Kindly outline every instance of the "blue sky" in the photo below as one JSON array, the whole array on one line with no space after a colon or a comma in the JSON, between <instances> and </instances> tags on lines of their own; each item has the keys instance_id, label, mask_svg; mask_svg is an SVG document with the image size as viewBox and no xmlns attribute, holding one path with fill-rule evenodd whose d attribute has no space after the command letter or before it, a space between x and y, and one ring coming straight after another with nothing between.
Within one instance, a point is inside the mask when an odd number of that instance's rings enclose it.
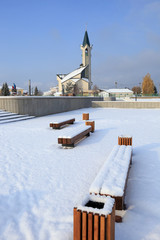
<instances>
[{"instance_id":1,"label":"blue sky","mask_svg":"<svg viewBox=\"0 0 160 240\"><path fill-rule=\"evenodd\" d=\"M114 88L117 81L119 87L132 87L140 83L145 75L149 72L156 86L159 90L160 77L160 0L105 0L83 0L79 1L73 0L63 0L59 1L51 0L0 0L0 86L6 81L10 86L14 81L17 86L28 89L28 81L30 78L33 87L38 86L42 91L49 90L50 86L57 86L56 73L68 73L79 67L82 61L80 46L82 44L86 26L91 44L93 44L92 55L92 82L101 88Z\"/></svg>"}]
</instances>

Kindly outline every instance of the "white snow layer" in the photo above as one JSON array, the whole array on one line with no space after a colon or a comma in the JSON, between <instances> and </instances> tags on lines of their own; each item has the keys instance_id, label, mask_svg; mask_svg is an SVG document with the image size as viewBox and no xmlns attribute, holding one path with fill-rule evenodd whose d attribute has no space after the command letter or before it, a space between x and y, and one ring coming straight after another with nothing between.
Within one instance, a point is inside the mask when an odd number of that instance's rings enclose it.
<instances>
[{"instance_id":1,"label":"white snow layer","mask_svg":"<svg viewBox=\"0 0 160 240\"><path fill-rule=\"evenodd\" d=\"M68 128L65 132L65 130L61 132L63 134L58 137L60 138L72 138L77 135L84 131L89 129L90 128L92 127L90 126L88 126L80 124L78 127L77 124L75 128L75 126L70 126L70 128Z\"/></svg>"},{"instance_id":2,"label":"white snow layer","mask_svg":"<svg viewBox=\"0 0 160 240\"><path fill-rule=\"evenodd\" d=\"M160 190L160 109L115 109L89 108L36 118L25 121L4 124L0 125L0 240L73 240L73 209L89 192L89 187L94 180L110 154L120 135L133 135L133 161L128 178L126 196L127 209L121 224L116 224L115 233L118 240L160 240L160 206L159 202ZM96 121L96 129L92 136L79 143L75 148L69 149L64 149L57 143L57 139L60 133L70 129L70 125L58 131L54 131L49 128L49 123L54 119L56 121L66 118L76 118L75 128L79 125L85 123L81 120L83 112L89 112L90 118Z\"/></svg>"},{"instance_id":3,"label":"white snow layer","mask_svg":"<svg viewBox=\"0 0 160 240\"><path fill-rule=\"evenodd\" d=\"M98 174L95 180L92 184L89 190L92 193L97 193L109 195L114 196L123 196L125 183L130 162L132 150L132 146L125 146L123 145L121 146L118 145L114 147L112 151L101 170Z\"/></svg>"},{"instance_id":4,"label":"white snow layer","mask_svg":"<svg viewBox=\"0 0 160 240\"><path fill-rule=\"evenodd\" d=\"M67 121L71 120L71 118L67 118L65 119L66 118L59 120L50 122L50 123L57 124ZM53 118L54 120L54 117Z\"/></svg>"},{"instance_id":5,"label":"white snow layer","mask_svg":"<svg viewBox=\"0 0 160 240\"><path fill-rule=\"evenodd\" d=\"M106 197L98 195L99 196L93 195L95 194L90 195L88 194L85 198L80 205L75 206L78 210L85 211L88 213L91 212L94 214L104 215L106 216L112 212L112 210L115 200L112 198L108 196ZM104 203L104 207L101 209L100 209L89 207L84 206L86 205L88 201L99 202Z\"/></svg>"}]
</instances>

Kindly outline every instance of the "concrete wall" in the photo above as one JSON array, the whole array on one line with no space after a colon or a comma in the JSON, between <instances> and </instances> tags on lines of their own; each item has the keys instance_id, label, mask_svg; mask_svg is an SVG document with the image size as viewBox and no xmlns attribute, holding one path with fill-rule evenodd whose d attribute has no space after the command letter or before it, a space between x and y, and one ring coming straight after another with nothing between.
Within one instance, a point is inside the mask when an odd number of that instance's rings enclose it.
<instances>
[{"instance_id":1,"label":"concrete wall","mask_svg":"<svg viewBox=\"0 0 160 240\"><path fill-rule=\"evenodd\" d=\"M102 100L102 98L96 97L0 97L0 109L2 109L15 113L21 114L23 115L28 114L32 116L42 116L57 113L69 111L78 109L83 108L87 108L92 106L92 101L96 100Z\"/></svg>"},{"instance_id":2,"label":"concrete wall","mask_svg":"<svg viewBox=\"0 0 160 240\"><path fill-rule=\"evenodd\" d=\"M96 102L92 102L92 107L95 108L140 108L138 109L147 108L160 108L160 102L138 102L134 101L132 102L110 101L105 101L99 102L101 101L94 101Z\"/></svg>"}]
</instances>

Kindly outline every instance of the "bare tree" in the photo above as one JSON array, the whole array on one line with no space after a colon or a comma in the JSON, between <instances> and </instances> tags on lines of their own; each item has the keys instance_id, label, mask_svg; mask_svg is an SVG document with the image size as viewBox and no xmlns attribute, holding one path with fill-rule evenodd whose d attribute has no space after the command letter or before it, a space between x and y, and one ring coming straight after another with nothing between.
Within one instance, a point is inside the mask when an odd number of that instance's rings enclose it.
<instances>
[{"instance_id":1,"label":"bare tree","mask_svg":"<svg viewBox=\"0 0 160 240\"><path fill-rule=\"evenodd\" d=\"M136 94L141 94L141 87L137 86L134 86L132 89L133 93Z\"/></svg>"},{"instance_id":2,"label":"bare tree","mask_svg":"<svg viewBox=\"0 0 160 240\"><path fill-rule=\"evenodd\" d=\"M93 88L93 92L94 96L98 94L99 90L99 89L96 84L95 86L94 84Z\"/></svg>"}]
</instances>

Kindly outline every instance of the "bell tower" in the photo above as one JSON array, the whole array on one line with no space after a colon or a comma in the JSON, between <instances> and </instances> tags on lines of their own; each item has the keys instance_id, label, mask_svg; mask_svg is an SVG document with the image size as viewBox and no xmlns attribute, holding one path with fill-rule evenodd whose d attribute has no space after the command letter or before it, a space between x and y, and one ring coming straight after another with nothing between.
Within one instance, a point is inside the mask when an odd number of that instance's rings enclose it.
<instances>
[{"instance_id":1,"label":"bell tower","mask_svg":"<svg viewBox=\"0 0 160 240\"><path fill-rule=\"evenodd\" d=\"M83 41L83 44L81 45L82 55L82 64L83 66L87 66L87 68L85 70L85 76L83 77L88 78L89 84L89 91L91 88L92 83L91 80L91 55L92 45L91 47L89 39L88 34L86 29Z\"/></svg>"}]
</instances>

